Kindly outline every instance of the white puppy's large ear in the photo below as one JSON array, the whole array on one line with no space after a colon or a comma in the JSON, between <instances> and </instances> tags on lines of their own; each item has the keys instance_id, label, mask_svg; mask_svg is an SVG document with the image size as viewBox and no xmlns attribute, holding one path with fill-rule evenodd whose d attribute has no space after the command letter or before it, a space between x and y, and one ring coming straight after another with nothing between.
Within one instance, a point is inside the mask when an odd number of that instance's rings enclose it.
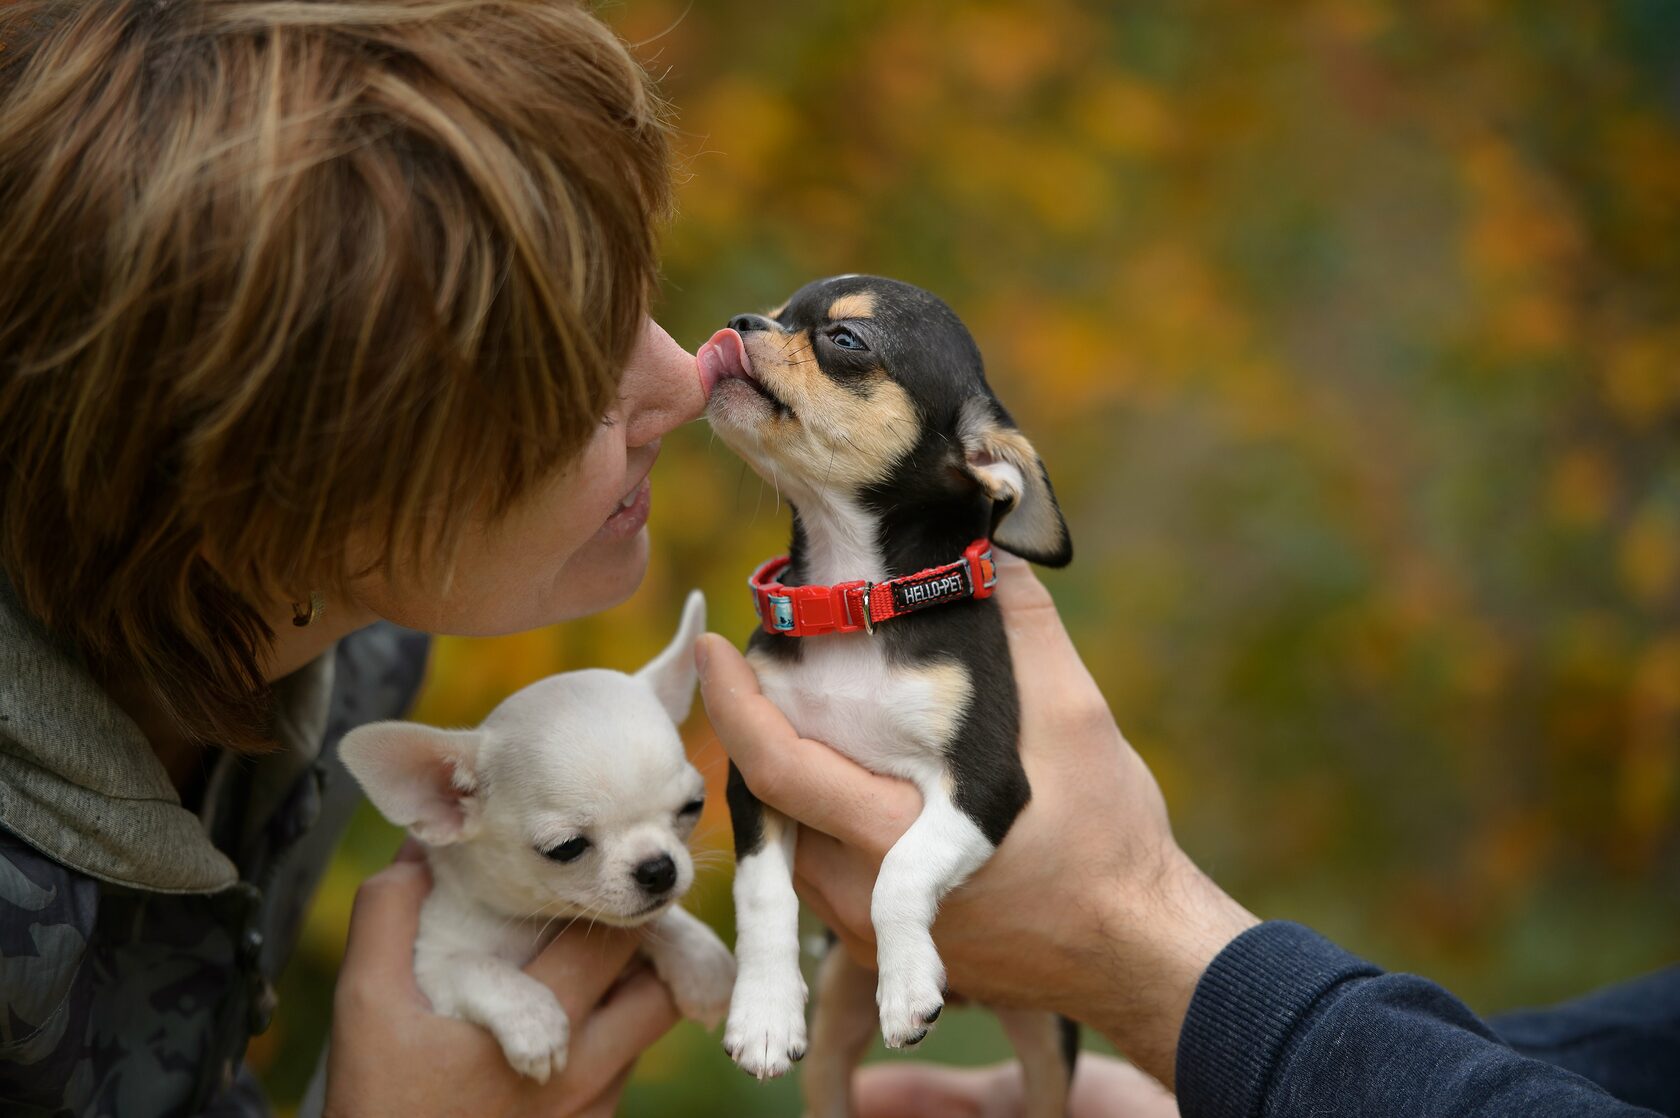
<instances>
[{"instance_id":1,"label":"white puppy's large ear","mask_svg":"<svg viewBox=\"0 0 1680 1118\"><path fill-rule=\"evenodd\" d=\"M681 724L691 710L697 675L694 659L694 645L705 628L706 607L703 593L693 589L687 597L678 631L670 644L636 674L636 678L648 684L657 696L674 723Z\"/></svg>"},{"instance_id":2,"label":"white puppy's large ear","mask_svg":"<svg viewBox=\"0 0 1680 1118\"><path fill-rule=\"evenodd\" d=\"M438 847L473 837L479 826L477 759L482 737L479 730L442 730L411 722L391 721L368 724L348 732L340 744L340 756L376 807L391 822L409 829L416 838Z\"/></svg>"},{"instance_id":3,"label":"white puppy's large ear","mask_svg":"<svg viewBox=\"0 0 1680 1118\"><path fill-rule=\"evenodd\" d=\"M993 397L974 397L964 405L958 422L966 470L987 491L993 502L992 541L1028 561L1051 567L1065 566L1072 558L1071 538L1040 456Z\"/></svg>"}]
</instances>

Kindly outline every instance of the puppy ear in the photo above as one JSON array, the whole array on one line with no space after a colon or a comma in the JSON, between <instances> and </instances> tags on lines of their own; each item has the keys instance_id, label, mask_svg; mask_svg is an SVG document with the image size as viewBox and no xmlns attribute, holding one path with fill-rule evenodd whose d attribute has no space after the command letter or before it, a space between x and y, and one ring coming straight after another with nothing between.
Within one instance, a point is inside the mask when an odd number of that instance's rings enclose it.
<instances>
[{"instance_id":1,"label":"puppy ear","mask_svg":"<svg viewBox=\"0 0 1680 1118\"><path fill-rule=\"evenodd\" d=\"M440 846L471 838L479 827L477 759L481 741L481 730L446 731L410 722L389 721L369 724L348 732L340 744L340 756L376 807L391 822L409 829L415 837L430 845Z\"/></svg>"},{"instance_id":2,"label":"puppy ear","mask_svg":"<svg viewBox=\"0 0 1680 1118\"><path fill-rule=\"evenodd\" d=\"M1040 456L995 399L977 396L965 404L958 424L967 472L987 491L993 501L992 541L1027 560L1049 567L1064 567L1073 557L1068 530Z\"/></svg>"},{"instance_id":3,"label":"puppy ear","mask_svg":"<svg viewBox=\"0 0 1680 1118\"><path fill-rule=\"evenodd\" d=\"M698 674L694 660L694 645L705 628L706 602L701 591L693 589L687 597L679 629L672 641L664 650L637 673L636 678L650 685L674 723L681 724L690 712Z\"/></svg>"}]
</instances>

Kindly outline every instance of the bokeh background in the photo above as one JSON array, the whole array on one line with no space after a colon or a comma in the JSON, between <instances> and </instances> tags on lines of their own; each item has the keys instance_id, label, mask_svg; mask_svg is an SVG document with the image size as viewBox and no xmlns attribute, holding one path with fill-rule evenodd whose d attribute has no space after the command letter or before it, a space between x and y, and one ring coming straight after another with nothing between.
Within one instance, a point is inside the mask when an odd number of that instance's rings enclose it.
<instances>
[{"instance_id":1,"label":"bokeh background","mask_svg":"<svg viewBox=\"0 0 1680 1118\"><path fill-rule=\"evenodd\" d=\"M1123 727L1161 779L1183 846L1256 913L1306 921L1380 963L1438 977L1483 1012L1558 999L1680 957L1680 4L1662 0L1543 5L1481 0L1136 3L638 0L602 10L649 62L676 108L684 161L659 318L692 347L738 311L769 308L810 277L859 270L907 278L944 295L973 328L998 391L1044 454L1075 536L1076 565L1045 577ZM655 476L652 571L637 598L599 618L497 641L440 640L418 716L440 724L470 724L518 685L568 667L636 667L666 641L688 587L707 589L715 629L744 638L752 619L741 580L785 541L787 510L699 424L670 437ZM369 813L360 818L315 907L274 1028L251 1052L284 1107L296 1099L315 1057L355 884L390 857L397 836ZM645 1058L623 1109L629 1115L797 1114L792 1086L751 1084L698 1027L684 1024ZM952 1013L927 1047L940 1060L990 1060L1007 1050L986 1017ZM726 870L696 888L696 909L731 935ZM687 737L717 781L723 764L701 714ZM701 842L726 849L727 827L715 795Z\"/></svg>"}]
</instances>

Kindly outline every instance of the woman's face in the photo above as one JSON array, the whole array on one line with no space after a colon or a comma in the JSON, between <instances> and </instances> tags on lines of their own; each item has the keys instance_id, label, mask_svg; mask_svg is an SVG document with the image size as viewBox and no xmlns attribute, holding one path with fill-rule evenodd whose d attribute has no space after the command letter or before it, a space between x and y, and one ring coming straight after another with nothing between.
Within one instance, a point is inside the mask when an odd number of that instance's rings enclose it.
<instances>
[{"instance_id":1,"label":"woman's face","mask_svg":"<svg viewBox=\"0 0 1680 1118\"><path fill-rule=\"evenodd\" d=\"M451 578L434 573L423 579L371 576L354 588L359 603L376 616L425 632L483 637L525 630L599 611L626 599L641 582L648 559L649 478L663 434L701 414L706 400L694 359L650 319L627 364L617 403L578 459L553 479L538 486L495 523L475 522L464 531Z\"/></svg>"}]
</instances>

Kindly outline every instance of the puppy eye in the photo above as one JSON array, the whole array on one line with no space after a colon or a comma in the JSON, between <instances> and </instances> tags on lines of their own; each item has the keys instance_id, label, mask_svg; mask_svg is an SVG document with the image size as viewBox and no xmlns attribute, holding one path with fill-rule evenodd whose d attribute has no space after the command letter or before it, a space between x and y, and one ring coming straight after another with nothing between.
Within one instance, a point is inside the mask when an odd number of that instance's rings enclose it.
<instances>
[{"instance_id":1,"label":"puppy eye","mask_svg":"<svg viewBox=\"0 0 1680 1118\"><path fill-rule=\"evenodd\" d=\"M850 350L867 350L867 346L858 335L848 328L844 327L836 327L829 334L830 340L840 348Z\"/></svg>"},{"instance_id":2,"label":"puppy eye","mask_svg":"<svg viewBox=\"0 0 1680 1118\"><path fill-rule=\"evenodd\" d=\"M547 858L557 862L566 863L574 861L581 856L589 848L590 843L587 838L579 836L552 848L542 852Z\"/></svg>"},{"instance_id":3,"label":"puppy eye","mask_svg":"<svg viewBox=\"0 0 1680 1118\"><path fill-rule=\"evenodd\" d=\"M701 812L704 806L704 798L697 798L686 803L679 811L679 816L697 815Z\"/></svg>"}]
</instances>

